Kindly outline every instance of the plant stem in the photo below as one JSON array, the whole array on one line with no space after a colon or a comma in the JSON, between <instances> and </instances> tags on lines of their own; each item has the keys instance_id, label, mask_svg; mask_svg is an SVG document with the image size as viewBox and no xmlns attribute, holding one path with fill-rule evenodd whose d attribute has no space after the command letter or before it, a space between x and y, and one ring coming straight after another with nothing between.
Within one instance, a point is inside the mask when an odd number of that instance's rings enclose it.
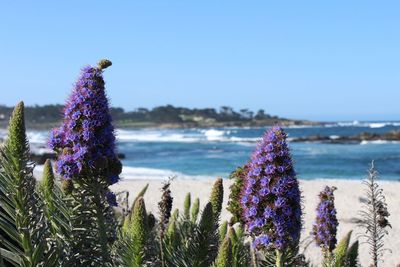
<instances>
[{"instance_id":1,"label":"plant stem","mask_svg":"<svg viewBox=\"0 0 400 267\"><path fill-rule=\"evenodd\" d=\"M99 186L95 186L94 195L94 200L96 208L96 214L98 226L99 234L99 239L102 252L103 260L104 258L104 263L108 263L111 262L108 245L107 230L103 214L103 206L101 202L100 195L101 194Z\"/></svg>"},{"instance_id":2,"label":"plant stem","mask_svg":"<svg viewBox=\"0 0 400 267\"><path fill-rule=\"evenodd\" d=\"M164 238L163 237L163 233L161 233L160 238L160 249L161 265L163 267L165 267L164 250L163 243Z\"/></svg>"},{"instance_id":3,"label":"plant stem","mask_svg":"<svg viewBox=\"0 0 400 267\"><path fill-rule=\"evenodd\" d=\"M377 219L376 202L375 187L374 177L372 177L371 182L371 196L372 194L371 203L372 207L373 211L372 210L373 218L373 224L372 231L373 241L372 239L373 247L373 266L376 267L378 266L377 244Z\"/></svg>"},{"instance_id":4,"label":"plant stem","mask_svg":"<svg viewBox=\"0 0 400 267\"><path fill-rule=\"evenodd\" d=\"M254 248L251 248L250 250L251 254L251 258L253 267L258 267L256 252Z\"/></svg>"},{"instance_id":5,"label":"plant stem","mask_svg":"<svg viewBox=\"0 0 400 267\"><path fill-rule=\"evenodd\" d=\"M282 262L283 255L281 251L277 250L276 251L276 267L283 267L283 260Z\"/></svg>"}]
</instances>

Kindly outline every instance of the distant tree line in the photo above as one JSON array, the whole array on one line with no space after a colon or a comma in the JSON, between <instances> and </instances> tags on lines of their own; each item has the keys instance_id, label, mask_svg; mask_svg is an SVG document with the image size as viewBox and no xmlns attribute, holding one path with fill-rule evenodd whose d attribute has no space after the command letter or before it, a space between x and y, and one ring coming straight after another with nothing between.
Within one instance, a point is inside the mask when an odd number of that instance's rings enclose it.
<instances>
[{"instance_id":1,"label":"distant tree line","mask_svg":"<svg viewBox=\"0 0 400 267\"><path fill-rule=\"evenodd\" d=\"M248 109L240 109L238 112L231 107L223 106L218 110L211 108L201 108L203 109L193 108L176 107L169 105L156 107L152 109L142 108L138 108L132 111L126 111L121 107L111 108L111 113L115 122L140 122L163 123L207 122L248 122L257 120L276 120L280 118L266 114L262 108L255 113ZM36 105L34 106L26 107L26 121L31 124L50 124L59 122L62 119L63 105L48 105L40 106ZM7 122L11 114L13 107L0 106L0 121Z\"/></svg>"}]
</instances>

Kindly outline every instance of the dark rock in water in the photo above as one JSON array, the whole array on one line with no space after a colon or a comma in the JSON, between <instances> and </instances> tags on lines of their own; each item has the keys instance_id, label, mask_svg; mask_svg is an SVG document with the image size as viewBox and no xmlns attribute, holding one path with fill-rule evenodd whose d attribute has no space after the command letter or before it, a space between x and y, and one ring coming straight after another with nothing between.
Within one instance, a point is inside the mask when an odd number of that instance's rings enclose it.
<instances>
[{"instance_id":1,"label":"dark rock in water","mask_svg":"<svg viewBox=\"0 0 400 267\"><path fill-rule=\"evenodd\" d=\"M400 141L400 131L391 131L383 134L371 133L365 132L357 135L351 136L324 136L318 135L296 138L294 138L290 141L295 142L311 142L336 143L340 144L347 143L359 143L365 141L380 141L378 140L387 141Z\"/></svg>"}]
</instances>

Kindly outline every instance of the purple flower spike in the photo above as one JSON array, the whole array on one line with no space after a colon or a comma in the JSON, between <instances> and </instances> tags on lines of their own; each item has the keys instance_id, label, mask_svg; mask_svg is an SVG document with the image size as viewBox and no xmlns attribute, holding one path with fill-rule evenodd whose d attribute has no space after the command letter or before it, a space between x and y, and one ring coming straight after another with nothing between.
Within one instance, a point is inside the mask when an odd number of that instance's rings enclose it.
<instances>
[{"instance_id":1,"label":"purple flower spike","mask_svg":"<svg viewBox=\"0 0 400 267\"><path fill-rule=\"evenodd\" d=\"M302 212L301 209L301 196L297 179L293 167L288 147L286 143L286 135L280 127L274 127L266 132L252 156L251 162L249 164L249 171L242 190L242 199L241 203L243 210L243 218L249 231L254 238L253 246L260 249L275 249L283 251L289 248L293 248L298 245L300 237ZM262 223L259 222L262 217Z\"/></svg>"},{"instance_id":2,"label":"purple flower spike","mask_svg":"<svg viewBox=\"0 0 400 267\"><path fill-rule=\"evenodd\" d=\"M338 225L338 221L336 217L336 209L334 205L334 191L337 189L334 187L330 187L326 186L323 191L319 193L320 202L316 210L317 214L315 224L314 222L312 233L317 245L321 247L324 253L328 252L331 253L335 249L337 240L336 237L337 229Z\"/></svg>"},{"instance_id":3,"label":"purple flower spike","mask_svg":"<svg viewBox=\"0 0 400 267\"><path fill-rule=\"evenodd\" d=\"M49 146L58 153L58 160L56 166L56 170L63 178L75 180L80 179L87 179L90 177L103 177L108 184L113 184L118 182L121 171L121 164L118 159L115 150L115 136L107 98L105 92L103 76L102 75L103 71L101 67L97 68L89 66L82 69L81 75L76 83L72 93L65 106L63 124L58 128L52 131L49 142Z\"/></svg>"}]
</instances>

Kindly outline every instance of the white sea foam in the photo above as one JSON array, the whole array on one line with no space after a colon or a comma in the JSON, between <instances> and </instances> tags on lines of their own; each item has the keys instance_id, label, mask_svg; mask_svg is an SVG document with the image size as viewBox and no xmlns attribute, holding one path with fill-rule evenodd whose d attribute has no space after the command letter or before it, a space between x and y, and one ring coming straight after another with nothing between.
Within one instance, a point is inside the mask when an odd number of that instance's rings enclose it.
<instances>
[{"instance_id":1,"label":"white sea foam","mask_svg":"<svg viewBox=\"0 0 400 267\"><path fill-rule=\"evenodd\" d=\"M36 165L33 171L33 173L34 177L35 177L39 179L41 178L43 173L44 167L44 165Z\"/></svg>"},{"instance_id":2,"label":"white sea foam","mask_svg":"<svg viewBox=\"0 0 400 267\"><path fill-rule=\"evenodd\" d=\"M338 121L337 126L345 127L354 126L361 126L361 125L359 121L353 121L351 122L339 122Z\"/></svg>"},{"instance_id":3,"label":"white sea foam","mask_svg":"<svg viewBox=\"0 0 400 267\"><path fill-rule=\"evenodd\" d=\"M160 131L156 131L128 130L117 130L116 133L117 138L119 141L134 142L196 142L200 139L186 135L175 133L168 133Z\"/></svg>"},{"instance_id":4,"label":"white sea foam","mask_svg":"<svg viewBox=\"0 0 400 267\"><path fill-rule=\"evenodd\" d=\"M305 128L309 128L322 127L318 125L289 125L287 126L283 126L283 128L290 128L295 129L300 128L298 129Z\"/></svg>"},{"instance_id":5,"label":"white sea foam","mask_svg":"<svg viewBox=\"0 0 400 267\"><path fill-rule=\"evenodd\" d=\"M211 176L195 175L188 175L170 170L166 169L159 169L139 167L126 167L124 166L121 174L121 178L129 180L133 179L137 179L163 180L167 179L169 177L176 177L179 179L188 179L203 180L208 178Z\"/></svg>"},{"instance_id":6,"label":"white sea foam","mask_svg":"<svg viewBox=\"0 0 400 267\"><path fill-rule=\"evenodd\" d=\"M360 142L360 145L366 145L373 144L377 145L384 144L399 144L400 142L400 141L396 141L382 140L372 140L370 141L364 140Z\"/></svg>"},{"instance_id":7,"label":"white sea foam","mask_svg":"<svg viewBox=\"0 0 400 267\"><path fill-rule=\"evenodd\" d=\"M210 175L189 175L174 171L166 169L161 169L138 167L130 167L124 166L121 175L121 179L126 180L165 180L170 177L175 177L179 179L192 180L206 180L214 176ZM34 176L40 179L42 176L44 165L36 165L33 172Z\"/></svg>"},{"instance_id":8,"label":"white sea foam","mask_svg":"<svg viewBox=\"0 0 400 267\"><path fill-rule=\"evenodd\" d=\"M225 139L224 136L225 134L229 134L229 131L226 131L211 129L207 130L203 130L201 131L205 136L208 141L223 141Z\"/></svg>"},{"instance_id":9,"label":"white sea foam","mask_svg":"<svg viewBox=\"0 0 400 267\"><path fill-rule=\"evenodd\" d=\"M370 123L369 126L371 128L382 128L388 125L386 124L388 123Z\"/></svg>"},{"instance_id":10,"label":"white sea foam","mask_svg":"<svg viewBox=\"0 0 400 267\"><path fill-rule=\"evenodd\" d=\"M48 132L42 131L28 131L27 133L27 137L30 143L45 144L48 140L49 136Z\"/></svg>"},{"instance_id":11,"label":"white sea foam","mask_svg":"<svg viewBox=\"0 0 400 267\"><path fill-rule=\"evenodd\" d=\"M200 130L197 132L183 133L179 133L168 130L120 130L122 129L116 131L117 140L123 142L170 142L185 143L208 142L222 142L245 143L252 143L257 142L260 138L253 138L230 136L234 131L232 130L218 130L214 129Z\"/></svg>"},{"instance_id":12,"label":"white sea foam","mask_svg":"<svg viewBox=\"0 0 400 267\"><path fill-rule=\"evenodd\" d=\"M245 138L237 137L230 137L229 140L233 142L244 143L253 143L257 142L262 138L256 137L257 138L253 138L247 137L249 138L243 137Z\"/></svg>"},{"instance_id":13,"label":"white sea foam","mask_svg":"<svg viewBox=\"0 0 400 267\"><path fill-rule=\"evenodd\" d=\"M400 126L400 122L366 122L354 121L352 122L341 122L329 124L325 125L325 127L338 127L336 126L343 127L368 127L373 129L374 128L381 128L391 126L397 127Z\"/></svg>"}]
</instances>

